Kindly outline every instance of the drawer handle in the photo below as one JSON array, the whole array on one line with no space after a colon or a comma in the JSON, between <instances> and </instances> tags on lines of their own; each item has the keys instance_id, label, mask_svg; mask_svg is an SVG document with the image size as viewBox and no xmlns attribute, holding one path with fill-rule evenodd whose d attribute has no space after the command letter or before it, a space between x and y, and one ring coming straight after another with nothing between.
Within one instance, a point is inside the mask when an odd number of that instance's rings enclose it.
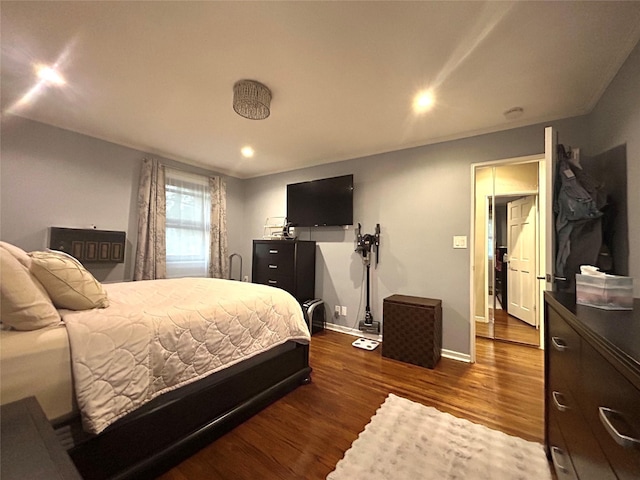
<instances>
[{"instance_id":1,"label":"drawer handle","mask_svg":"<svg viewBox=\"0 0 640 480\"><path fill-rule=\"evenodd\" d=\"M611 422L610 417L619 416L617 417L623 418L621 413L606 407L601 406L599 409L599 417L606 430L614 440L617 443L624 448L628 448L640 445L640 440L620 433Z\"/></svg>"},{"instance_id":2,"label":"drawer handle","mask_svg":"<svg viewBox=\"0 0 640 480\"><path fill-rule=\"evenodd\" d=\"M552 337L551 340L554 347L559 351L564 351L568 349L568 347L566 343L562 338L558 337Z\"/></svg>"},{"instance_id":3,"label":"drawer handle","mask_svg":"<svg viewBox=\"0 0 640 480\"><path fill-rule=\"evenodd\" d=\"M563 412L570 409L571 408L567 405L560 402L560 399L564 398L563 397L561 393L557 391L553 391L552 394L553 401L556 407L559 411Z\"/></svg>"},{"instance_id":4,"label":"drawer handle","mask_svg":"<svg viewBox=\"0 0 640 480\"><path fill-rule=\"evenodd\" d=\"M276 265L270 264L269 267L271 269L276 269L279 267Z\"/></svg>"},{"instance_id":5,"label":"drawer handle","mask_svg":"<svg viewBox=\"0 0 640 480\"><path fill-rule=\"evenodd\" d=\"M269 253L272 254L277 254L278 252L278 250L276 249L273 249L269 250Z\"/></svg>"},{"instance_id":6,"label":"drawer handle","mask_svg":"<svg viewBox=\"0 0 640 480\"><path fill-rule=\"evenodd\" d=\"M567 467L557 459L562 458L564 457L564 453L560 448L553 446L551 448L551 455L554 466L559 470L564 473L567 473L568 471Z\"/></svg>"},{"instance_id":7,"label":"drawer handle","mask_svg":"<svg viewBox=\"0 0 640 480\"><path fill-rule=\"evenodd\" d=\"M277 284L277 281L275 280L268 280L268 283L273 285Z\"/></svg>"}]
</instances>

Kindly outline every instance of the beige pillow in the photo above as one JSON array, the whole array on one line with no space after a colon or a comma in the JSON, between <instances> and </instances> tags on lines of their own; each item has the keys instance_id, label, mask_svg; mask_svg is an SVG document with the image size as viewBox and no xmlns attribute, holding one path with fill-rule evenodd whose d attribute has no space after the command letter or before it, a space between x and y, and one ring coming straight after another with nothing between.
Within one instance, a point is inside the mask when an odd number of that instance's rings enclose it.
<instances>
[{"instance_id":1,"label":"beige pillow","mask_svg":"<svg viewBox=\"0 0 640 480\"><path fill-rule=\"evenodd\" d=\"M34 278L30 274L26 267L19 262L6 248L0 248L0 319L4 325L19 330L35 330L56 324L60 321L60 317L43 286Z\"/></svg>"},{"instance_id":2,"label":"beige pillow","mask_svg":"<svg viewBox=\"0 0 640 480\"><path fill-rule=\"evenodd\" d=\"M0 246L8 251L15 258L23 265L29 270L31 263L31 257L28 256L27 252L16 246L6 242L0 241Z\"/></svg>"},{"instance_id":3,"label":"beige pillow","mask_svg":"<svg viewBox=\"0 0 640 480\"><path fill-rule=\"evenodd\" d=\"M85 310L95 308L103 308L109 305L107 295L101 284L74 258L63 252L49 251L44 252L40 251L28 253L32 259L31 272L42 284L57 307L73 310Z\"/></svg>"}]
</instances>

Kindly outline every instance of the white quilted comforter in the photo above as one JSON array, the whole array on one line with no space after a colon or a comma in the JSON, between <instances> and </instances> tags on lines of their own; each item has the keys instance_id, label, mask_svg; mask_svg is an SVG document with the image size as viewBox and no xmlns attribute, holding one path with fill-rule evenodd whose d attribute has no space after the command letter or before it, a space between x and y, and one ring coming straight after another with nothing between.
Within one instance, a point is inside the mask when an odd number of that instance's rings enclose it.
<instances>
[{"instance_id":1,"label":"white quilted comforter","mask_svg":"<svg viewBox=\"0 0 640 480\"><path fill-rule=\"evenodd\" d=\"M104 285L110 300L109 308L75 312L63 310L62 315L69 334L76 395L86 431L99 433L113 422L161 394L192 382L291 340L308 344L310 337L300 306L292 296L283 290L266 286L226 280L199 278L186 278L109 284Z\"/></svg>"}]
</instances>

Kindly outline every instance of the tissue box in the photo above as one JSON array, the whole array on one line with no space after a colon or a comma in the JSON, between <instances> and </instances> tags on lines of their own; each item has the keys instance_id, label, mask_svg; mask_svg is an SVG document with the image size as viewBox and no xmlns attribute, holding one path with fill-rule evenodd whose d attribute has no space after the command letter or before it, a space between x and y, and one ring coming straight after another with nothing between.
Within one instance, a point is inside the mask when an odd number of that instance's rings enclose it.
<instances>
[{"instance_id":1,"label":"tissue box","mask_svg":"<svg viewBox=\"0 0 640 480\"><path fill-rule=\"evenodd\" d=\"M620 276L607 275L603 276L599 276L576 274L576 303L609 310L633 310L633 278Z\"/></svg>"}]
</instances>

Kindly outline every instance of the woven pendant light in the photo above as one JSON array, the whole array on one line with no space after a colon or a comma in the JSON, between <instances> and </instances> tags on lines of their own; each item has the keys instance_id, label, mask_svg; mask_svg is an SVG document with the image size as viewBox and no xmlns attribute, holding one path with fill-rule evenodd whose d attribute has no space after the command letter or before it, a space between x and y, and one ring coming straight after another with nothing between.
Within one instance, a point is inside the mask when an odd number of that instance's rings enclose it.
<instances>
[{"instance_id":1,"label":"woven pendant light","mask_svg":"<svg viewBox=\"0 0 640 480\"><path fill-rule=\"evenodd\" d=\"M245 118L256 120L261 120L267 118L270 114L271 91L264 84L251 80L241 80L235 83L234 88L233 107L236 113Z\"/></svg>"}]
</instances>

